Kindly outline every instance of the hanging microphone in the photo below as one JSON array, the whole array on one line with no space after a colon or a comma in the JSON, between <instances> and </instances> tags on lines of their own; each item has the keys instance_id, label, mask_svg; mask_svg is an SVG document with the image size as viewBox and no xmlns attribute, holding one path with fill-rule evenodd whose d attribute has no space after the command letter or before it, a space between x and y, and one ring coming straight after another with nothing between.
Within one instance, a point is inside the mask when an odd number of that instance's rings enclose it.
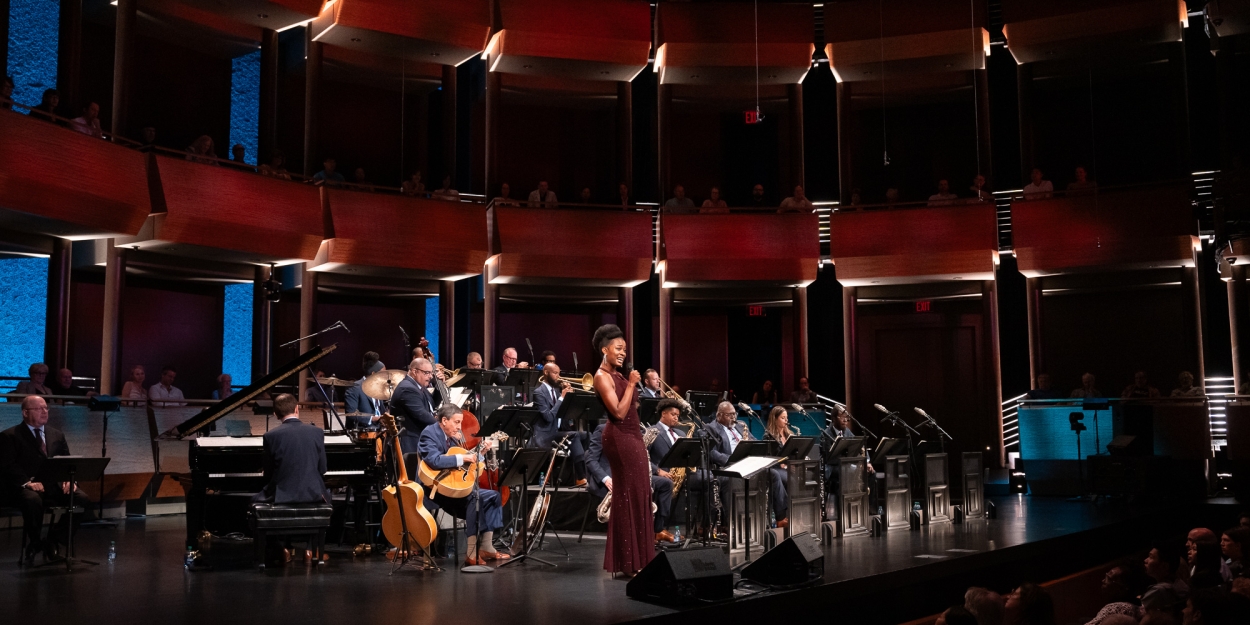
<instances>
[{"instance_id":1,"label":"hanging microphone","mask_svg":"<svg viewBox=\"0 0 1250 625\"><path fill-rule=\"evenodd\" d=\"M575 351L572 353L573 357L574 367L574 371L580 370L579 369L577 353Z\"/></svg>"},{"instance_id":2,"label":"hanging microphone","mask_svg":"<svg viewBox=\"0 0 1250 625\"><path fill-rule=\"evenodd\" d=\"M803 413L806 416L807 412L799 403L793 403L789 406L792 410Z\"/></svg>"},{"instance_id":3,"label":"hanging microphone","mask_svg":"<svg viewBox=\"0 0 1250 625\"><path fill-rule=\"evenodd\" d=\"M932 418L922 409L918 407L915 407L914 410L917 414L923 417L928 420L932 420Z\"/></svg>"},{"instance_id":4,"label":"hanging microphone","mask_svg":"<svg viewBox=\"0 0 1250 625\"><path fill-rule=\"evenodd\" d=\"M405 342L406 343L410 343L410 340L408 335L405 330L402 326L398 326L399 329L404 338Z\"/></svg>"},{"instance_id":5,"label":"hanging microphone","mask_svg":"<svg viewBox=\"0 0 1250 625\"><path fill-rule=\"evenodd\" d=\"M531 356L531 363L538 364L534 363L535 359L534 352L530 339L526 336L525 341Z\"/></svg>"},{"instance_id":6,"label":"hanging microphone","mask_svg":"<svg viewBox=\"0 0 1250 625\"><path fill-rule=\"evenodd\" d=\"M752 415L758 416L752 408L747 404L743 402L740 402L736 405L739 409Z\"/></svg>"},{"instance_id":7,"label":"hanging microphone","mask_svg":"<svg viewBox=\"0 0 1250 625\"><path fill-rule=\"evenodd\" d=\"M873 404L874 408L887 415L891 414L891 411L890 411L886 408L880 404Z\"/></svg>"}]
</instances>

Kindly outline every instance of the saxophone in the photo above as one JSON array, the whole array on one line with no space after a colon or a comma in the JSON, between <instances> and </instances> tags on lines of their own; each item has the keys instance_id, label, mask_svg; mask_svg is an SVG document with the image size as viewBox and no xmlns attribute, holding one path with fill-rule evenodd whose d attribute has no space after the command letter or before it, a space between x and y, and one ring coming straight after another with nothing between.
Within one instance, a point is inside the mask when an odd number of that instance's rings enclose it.
<instances>
[{"instance_id":1,"label":"saxophone","mask_svg":"<svg viewBox=\"0 0 1250 625\"><path fill-rule=\"evenodd\" d=\"M612 497L613 493L610 489L607 494L599 505L596 512L599 523L607 523L610 517ZM650 427L643 431L643 443L644 447L649 447L659 435L659 430L655 427ZM658 509L656 504L652 501L652 513L654 514Z\"/></svg>"}]
</instances>

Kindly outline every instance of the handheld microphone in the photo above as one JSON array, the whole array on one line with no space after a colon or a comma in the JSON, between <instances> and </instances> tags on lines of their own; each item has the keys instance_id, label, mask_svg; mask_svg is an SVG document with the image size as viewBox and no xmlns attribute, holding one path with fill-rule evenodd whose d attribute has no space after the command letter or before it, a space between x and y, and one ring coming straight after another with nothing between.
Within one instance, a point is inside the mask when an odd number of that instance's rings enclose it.
<instances>
[{"instance_id":1,"label":"handheld microphone","mask_svg":"<svg viewBox=\"0 0 1250 625\"><path fill-rule=\"evenodd\" d=\"M922 409L918 407L915 407L914 410L917 414L928 420L932 420L932 418Z\"/></svg>"},{"instance_id":2,"label":"handheld microphone","mask_svg":"<svg viewBox=\"0 0 1250 625\"><path fill-rule=\"evenodd\" d=\"M627 378L628 378L633 371L634 370L634 366L632 362L626 362L622 367L622 375Z\"/></svg>"}]
</instances>

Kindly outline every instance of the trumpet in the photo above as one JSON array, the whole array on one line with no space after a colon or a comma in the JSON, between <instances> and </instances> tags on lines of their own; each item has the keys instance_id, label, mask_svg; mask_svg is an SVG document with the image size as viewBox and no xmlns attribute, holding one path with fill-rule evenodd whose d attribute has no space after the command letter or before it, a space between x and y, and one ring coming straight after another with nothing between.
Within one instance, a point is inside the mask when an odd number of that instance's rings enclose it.
<instances>
[{"instance_id":1,"label":"trumpet","mask_svg":"<svg viewBox=\"0 0 1250 625\"><path fill-rule=\"evenodd\" d=\"M580 378L560 376L559 380L572 386L580 385L581 389L585 391L593 391L594 377L592 373L587 373Z\"/></svg>"}]
</instances>

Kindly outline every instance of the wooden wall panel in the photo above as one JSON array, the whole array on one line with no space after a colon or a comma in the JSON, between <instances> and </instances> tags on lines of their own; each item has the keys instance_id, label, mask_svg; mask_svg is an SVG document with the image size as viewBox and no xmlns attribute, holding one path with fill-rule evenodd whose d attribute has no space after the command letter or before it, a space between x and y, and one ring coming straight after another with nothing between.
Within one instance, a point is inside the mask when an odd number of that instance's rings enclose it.
<instances>
[{"instance_id":1,"label":"wooden wall panel","mask_svg":"<svg viewBox=\"0 0 1250 625\"><path fill-rule=\"evenodd\" d=\"M736 282L769 282L783 284L805 284L815 280L819 260L818 217L814 214L715 214L711 215L662 215L661 222L662 249L661 258L666 262L665 281L683 286L691 283L725 281Z\"/></svg>"},{"instance_id":2,"label":"wooden wall panel","mask_svg":"<svg viewBox=\"0 0 1250 625\"><path fill-rule=\"evenodd\" d=\"M26 116L5 111L0 116L0 207L44 219L25 230L57 236L106 236L110 234L137 234L151 210L147 188L146 155ZM3 216L0 221L9 222L23 218Z\"/></svg>"},{"instance_id":3,"label":"wooden wall panel","mask_svg":"<svg viewBox=\"0 0 1250 625\"><path fill-rule=\"evenodd\" d=\"M992 274L998 243L995 206L987 204L877 211L839 212L830 217L831 254L836 267L839 282L848 285L891 279L895 281L919 280L928 277L959 275L967 279L975 278L975 274Z\"/></svg>"},{"instance_id":4,"label":"wooden wall panel","mask_svg":"<svg viewBox=\"0 0 1250 625\"><path fill-rule=\"evenodd\" d=\"M603 285L635 285L650 279L652 259L652 239L651 216L646 213L605 210L551 209L508 207L493 207L491 224L492 254L499 254L498 272L491 279L497 283L522 282L568 284L570 280Z\"/></svg>"}]
</instances>

